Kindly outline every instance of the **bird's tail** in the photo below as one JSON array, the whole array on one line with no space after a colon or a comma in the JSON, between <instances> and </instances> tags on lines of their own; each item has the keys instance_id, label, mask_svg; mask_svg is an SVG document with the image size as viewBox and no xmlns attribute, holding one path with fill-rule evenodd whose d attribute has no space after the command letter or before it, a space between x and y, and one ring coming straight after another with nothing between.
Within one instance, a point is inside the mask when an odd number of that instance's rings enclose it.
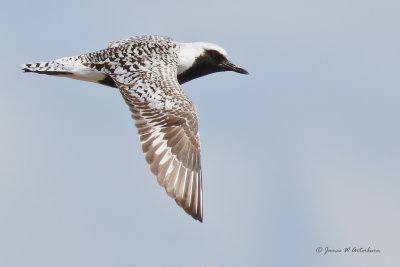
<instances>
[{"instance_id":1,"label":"bird's tail","mask_svg":"<svg viewBox=\"0 0 400 267\"><path fill-rule=\"evenodd\" d=\"M22 65L22 70L25 72L32 72L42 74L52 75L56 75L75 79L93 82L98 82L102 81L105 77L105 75L95 69L91 68L84 64L84 56L74 56L72 57L67 57L45 62L29 63Z\"/></svg>"},{"instance_id":2,"label":"bird's tail","mask_svg":"<svg viewBox=\"0 0 400 267\"><path fill-rule=\"evenodd\" d=\"M75 72L80 71L87 68L82 64L82 60L80 56L73 57L68 57L45 62L29 63L22 65L22 70L26 72L33 72L43 74L55 75L60 74L71 74Z\"/></svg>"}]
</instances>

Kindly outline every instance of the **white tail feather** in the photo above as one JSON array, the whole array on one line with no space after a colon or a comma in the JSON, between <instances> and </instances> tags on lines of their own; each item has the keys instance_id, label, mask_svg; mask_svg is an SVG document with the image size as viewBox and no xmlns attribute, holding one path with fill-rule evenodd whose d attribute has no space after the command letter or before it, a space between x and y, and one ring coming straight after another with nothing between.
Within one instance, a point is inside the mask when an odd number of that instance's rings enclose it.
<instances>
[{"instance_id":1,"label":"white tail feather","mask_svg":"<svg viewBox=\"0 0 400 267\"><path fill-rule=\"evenodd\" d=\"M75 79L80 80L94 82L100 82L106 78L106 75L100 72L95 69L90 68L82 64L83 62L81 56L76 56L72 57L67 57L45 62L30 63L22 65L22 69L26 72L33 72L41 74L56 75Z\"/></svg>"}]
</instances>

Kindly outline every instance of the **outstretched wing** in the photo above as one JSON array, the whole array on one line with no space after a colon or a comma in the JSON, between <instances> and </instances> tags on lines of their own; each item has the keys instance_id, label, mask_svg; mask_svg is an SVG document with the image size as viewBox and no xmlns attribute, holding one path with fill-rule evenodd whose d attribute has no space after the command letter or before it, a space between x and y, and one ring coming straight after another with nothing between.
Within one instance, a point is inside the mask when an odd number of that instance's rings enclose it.
<instances>
[{"instance_id":1,"label":"outstretched wing","mask_svg":"<svg viewBox=\"0 0 400 267\"><path fill-rule=\"evenodd\" d=\"M163 186L171 197L189 214L197 220L202 221L202 182L200 156L200 145L196 112L196 108L182 90L177 80L177 69L178 59L174 51L175 43L169 38L157 36L142 36L118 41L110 43L107 49L92 53L83 56L86 61L85 66L103 73L112 80L119 89L130 109L139 133L144 153L151 170L157 177L159 184Z\"/></svg>"},{"instance_id":2,"label":"outstretched wing","mask_svg":"<svg viewBox=\"0 0 400 267\"><path fill-rule=\"evenodd\" d=\"M152 171L156 176L159 184L165 188L168 195L173 198L189 215L202 222L202 180L200 156L200 144L196 108L182 90L176 78L176 67L169 67L165 66L153 68L151 72L142 72L111 76L115 81L131 111L140 136L143 151Z\"/></svg>"}]
</instances>

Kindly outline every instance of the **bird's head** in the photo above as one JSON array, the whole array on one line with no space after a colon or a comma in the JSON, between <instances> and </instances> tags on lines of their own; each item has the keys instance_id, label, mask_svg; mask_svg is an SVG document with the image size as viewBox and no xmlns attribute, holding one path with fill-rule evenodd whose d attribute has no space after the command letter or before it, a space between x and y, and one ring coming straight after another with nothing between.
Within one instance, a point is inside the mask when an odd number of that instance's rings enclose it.
<instances>
[{"instance_id":1,"label":"bird's head","mask_svg":"<svg viewBox=\"0 0 400 267\"><path fill-rule=\"evenodd\" d=\"M178 80L180 84L182 84L193 79L217 72L228 71L232 71L243 74L249 74L246 70L232 63L228 60L226 51L221 47L215 44L197 42L199 43L181 43L178 52L178 57L179 61L178 68Z\"/></svg>"}]
</instances>

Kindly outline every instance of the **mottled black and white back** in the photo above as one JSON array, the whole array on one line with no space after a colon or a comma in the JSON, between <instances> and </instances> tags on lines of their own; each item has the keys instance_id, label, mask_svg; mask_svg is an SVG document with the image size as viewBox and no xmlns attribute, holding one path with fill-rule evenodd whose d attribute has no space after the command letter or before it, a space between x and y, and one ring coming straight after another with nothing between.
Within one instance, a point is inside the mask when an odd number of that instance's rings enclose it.
<instances>
[{"instance_id":1,"label":"mottled black and white back","mask_svg":"<svg viewBox=\"0 0 400 267\"><path fill-rule=\"evenodd\" d=\"M143 151L152 171L156 176L159 183L165 188L168 195L173 198L186 212L199 221L203 221L202 192L202 180L200 154L200 145L196 109L191 101L182 90L180 84L211 73L223 71L233 71L247 75L247 71L229 62L225 50L217 45L208 43L178 43L167 37L149 35L129 38L109 43L108 48L99 51L78 56L68 57L46 62L23 64L22 69L26 72L54 75L98 83L109 86L118 88L130 109L139 133Z\"/></svg>"}]
</instances>

